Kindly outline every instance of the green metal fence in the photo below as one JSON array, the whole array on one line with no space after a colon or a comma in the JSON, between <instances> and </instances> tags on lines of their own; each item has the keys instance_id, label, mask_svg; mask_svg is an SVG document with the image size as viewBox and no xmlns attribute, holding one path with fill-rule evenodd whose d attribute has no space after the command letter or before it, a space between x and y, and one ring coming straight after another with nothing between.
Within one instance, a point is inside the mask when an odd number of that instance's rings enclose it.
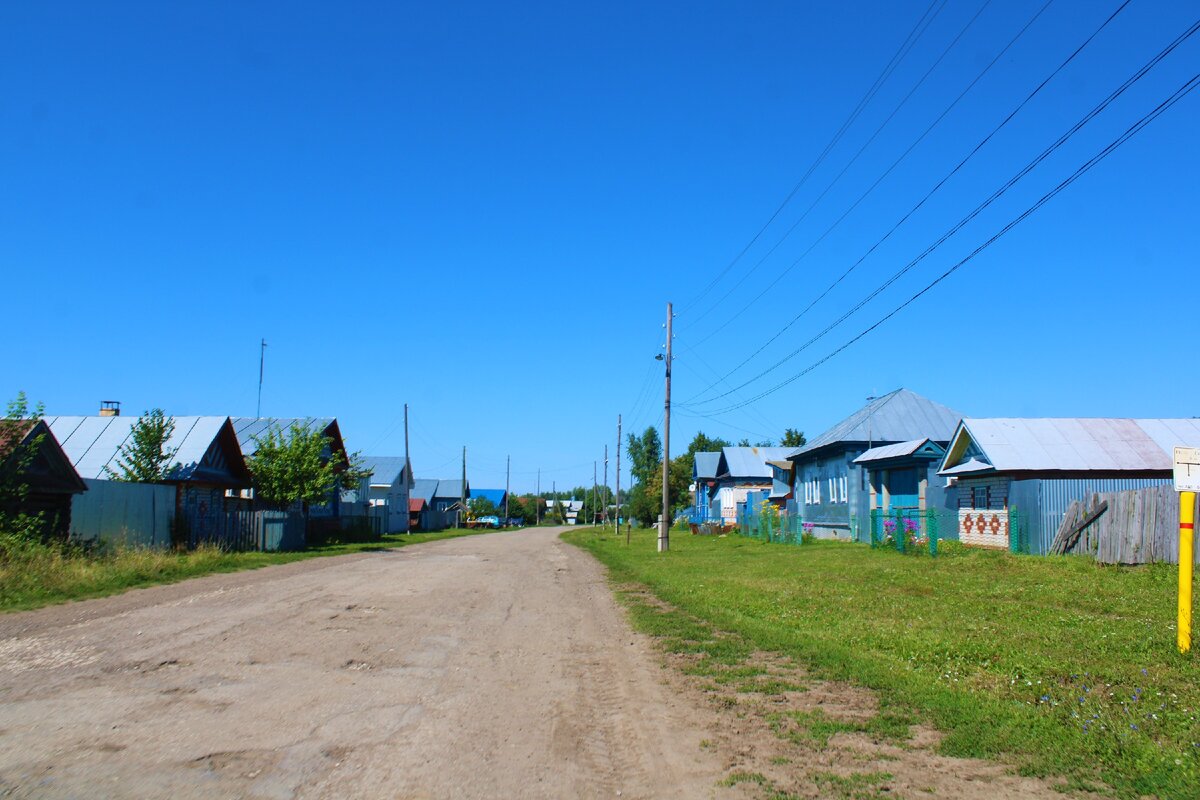
<instances>
[{"instance_id":1,"label":"green metal fence","mask_svg":"<svg viewBox=\"0 0 1200 800\"><path fill-rule=\"evenodd\" d=\"M940 541L957 538L957 519L954 513L945 509L871 509L869 523L870 546L874 548L889 547L901 553L917 554L926 552L936 558Z\"/></svg>"}]
</instances>

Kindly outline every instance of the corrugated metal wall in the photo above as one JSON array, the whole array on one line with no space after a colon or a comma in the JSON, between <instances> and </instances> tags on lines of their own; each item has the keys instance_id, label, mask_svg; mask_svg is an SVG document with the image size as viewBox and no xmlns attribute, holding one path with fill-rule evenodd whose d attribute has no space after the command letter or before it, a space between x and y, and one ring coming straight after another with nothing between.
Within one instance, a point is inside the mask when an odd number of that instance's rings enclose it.
<instances>
[{"instance_id":1,"label":"corrugated metal wall","mask_svg":"<svg viewBox=\"0 0 1200 800\"><path fill-rule=\"evenodd\" d=\"M1041 555L1047 553L1070 503L1091 494L1131 490L1171 483L1171 479L1047 479L1014 481L1010 485L1008 505L1018 509L1020 524L1025 527L1021 537L1030 553Z\"/></svg>"},{"instance_id":2,"label":"corrugated metal wall","mask_svg":"<svg viewBox=\"0 0 1200 800\"><path fill-rule=\"evenodd\" d=\"M157 547L169 547L171 543L171 525L174 515L176 489L172 486L130 483L104 480L84 479L89 491L73 496L71 513L71 539L78 541L103 541L128 546Z\"/></svg>"}]
</instances>

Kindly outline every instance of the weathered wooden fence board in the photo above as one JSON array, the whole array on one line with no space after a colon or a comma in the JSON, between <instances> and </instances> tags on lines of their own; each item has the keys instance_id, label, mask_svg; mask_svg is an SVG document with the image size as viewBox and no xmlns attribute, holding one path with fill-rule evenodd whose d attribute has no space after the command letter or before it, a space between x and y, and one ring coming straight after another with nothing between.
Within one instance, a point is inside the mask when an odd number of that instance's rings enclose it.
<instances>
[{"instance_id":1,"label":"weathered wooden fence board","mask_svg":"<svg viewBox=\"0 0 1200 800\"><path fill-rule=\"evenodd\" d=\"M1179 498L1170 484L1134 490L1092 495L1069 508L1051 552L1060 552L1068 542L1070 531L1107 501L1108 508L1083 530L1071 552L1092 554L1101 563L1124 564L1138 564L1159 562L1178 563ZM1196 561L1200 564L1200 551Z\"/></svg>"}]
</instances>

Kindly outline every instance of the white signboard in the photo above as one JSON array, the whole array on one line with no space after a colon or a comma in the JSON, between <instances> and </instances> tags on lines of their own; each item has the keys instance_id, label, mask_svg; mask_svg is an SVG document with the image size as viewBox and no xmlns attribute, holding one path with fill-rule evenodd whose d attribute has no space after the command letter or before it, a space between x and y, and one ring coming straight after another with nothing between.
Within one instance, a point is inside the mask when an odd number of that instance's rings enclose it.
<instances>
[{"instance_id":1,"label":"white signboard","mask_svg":"<svg viewBox=\"0 0 1200 800\"><path fill-rule=\"evenodd\" d=\"M1174 487L1177 492L1200 492L1200 448L1174 447Z\"/></svg>"}]
</instances>

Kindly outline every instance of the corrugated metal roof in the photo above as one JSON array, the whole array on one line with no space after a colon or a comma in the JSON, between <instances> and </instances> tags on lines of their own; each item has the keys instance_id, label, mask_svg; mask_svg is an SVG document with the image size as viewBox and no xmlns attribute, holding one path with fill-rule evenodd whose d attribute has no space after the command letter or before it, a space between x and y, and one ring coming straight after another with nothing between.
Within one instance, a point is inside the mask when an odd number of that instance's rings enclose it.
<instances>
[{"instance_id":1,"label":"corrugated metal roof","mask_svg":"<svg viewBox=\"0 0 1200 800\"><path fill-rule=\"evenodd\" d=\"M363 456L363 469L371 472L370 487L382 487L391 486L401 479L401 475L407 463L407 459L403 457L371 456Z\"/></svg>"},{"instance_id":2,"label":"corrugated metal roof","mask_svg":"<svg viewBox=\"0 0 1200 800\"><path fill-rule=\"evenodd\" d=\"M410 492L410 497L417 498L430 502L436 494L439 482L437 479L415 479L413 487Z\"/></svg>"},{"instance_id":3,"label":"corrugated metal roof","mask_svg":"<svg viewBox=\"0 0 1200 800\"><path fill-rule=\"evenodd\" d=\"M931 440L927 438L923 438L872 448L854 459L854 463L862 463L883 460L911 455Z\"/></svg>"},{"instance_id":4,"label":"corrugated metal roof","mask_svg":"<svg viewBox=\"0 0 1200 800\"><path fill-rule=\"evenodd\" d=\"M957 412L907 389L902 388L876 399L807 443L798 451L801 455L828 445L841 442L904 442L926 437L937 442L948 442L953 435L961 415Z\"/></svg>"},{"instance_id":5,"label":"corrugated metal roof","mask_svg":"<svg viewBox=\"0 0 1200 800\"><path fill-rule=\"evenodd\" d=\"M967 453L969 443L973 442L991 467L1000 472L1015 471L1171 471L1174 446L1200 446L1200 419L1058 418L1001 418L979 419L968 418L964 421L942 465L943 471L953 470Z\"/></svg>"},{"instance_id":6,"label":"corrugated metal roof","mask_svg":"<svg viewBox=\"0 0 1200 800\"><path fill-rule=\"evenodd\" d=\"M721 456L721 452L698 452L694 454L693 477L699 479L714 479L717 477Z\"/></svg>"},{"instance_id":7,"label":"corrugated metal roof","mask_svg":"<svg viewBox=\"0 0 1200 800\"><path fill-rule=\"evenodd\" d=\"M311 417L295 418L260 418L236 417L230 419L244 456L249 457L257 450L257 444L254 437L262 437L272 425L277 425L286 437L293 423L297 423L306 430L310 431L314 430L325 431L335 422L337 418L315 418Z\"/></svg>"},{"instance_id":8,"label":"corrugated metal roof","mask_svg":"<svg viewBox=\"0 0 1200 800\"><path fill-rule=\"evenodd\" d=\"M116 470L120 451L137 421L138 417L56 416L44 418L79 474L86 479L108 479L107 469ZM179 466L167 476L172 480L188 480L199 466L214 443L224 424L228 421L228 417L179 416L173 417L175 428L165 447L175 450L174 462Z\"/></svg>"},{"instance_id":9,"label":"corrugated metal roof","mask_svg":"<svg viewBox=\"0 0 1200 800\"><path fill-rule=\"evenodd\" d=\"M773 473L767 461L785 459L797 452L797 448L787 447L745 447L731 446L722 449L722 470L719 477L746 478L759 478L770 479Z\"/></svg>"}]
</instances>

